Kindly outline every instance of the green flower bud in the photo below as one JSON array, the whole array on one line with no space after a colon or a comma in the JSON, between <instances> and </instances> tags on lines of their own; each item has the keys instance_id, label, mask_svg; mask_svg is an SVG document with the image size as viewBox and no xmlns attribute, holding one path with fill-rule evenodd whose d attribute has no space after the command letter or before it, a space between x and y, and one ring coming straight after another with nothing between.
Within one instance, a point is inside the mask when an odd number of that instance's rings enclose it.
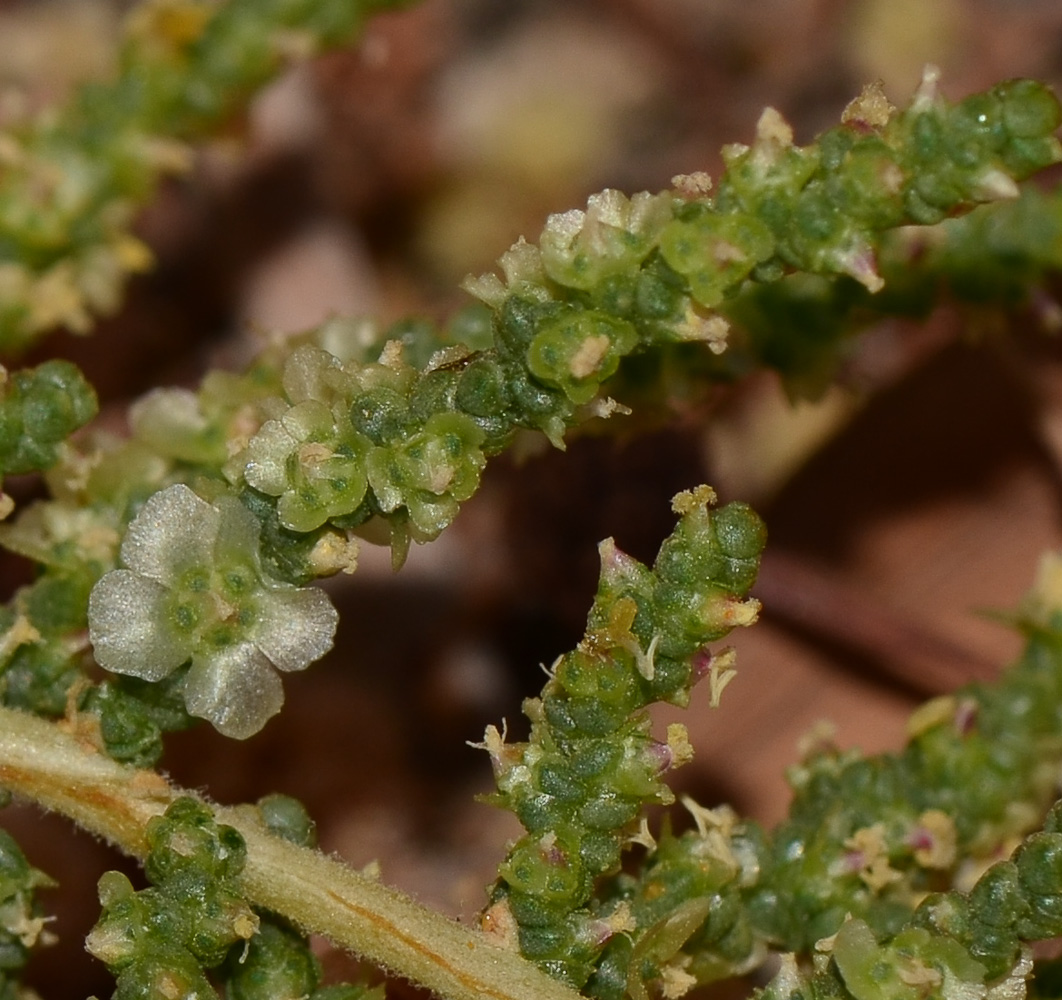
<instances>
[{"instance_id":1,"label":"green flower bud","mask_svg":"<svg viewBox=\"0 0 1062 1000\"><path fill-rule=\"evenodd\" d=\"M91 692L86 704L86 709L95 713L99 719L100 735L107 753L115 759L139 767L147 767L155 765L162 753L162 729L139 700L124 693L116 686L105 682Z\"/></svg>"},{"instance_id":2,"label":"green flower bud","mask_svg":"<svg viewBox=\"0 0 1062 1000\"><path fill-rule=\"evenodd\" d=\"M629 199L617 190L606 190L589 198L586 212L576 210L550 216L540 238L541 261L546 274L561 285L586 291L594 289L610 276L627 272L637 267L651 249L661 229L671 217L671 196L640 193Z\"/></svg>"},{"instance_id":3,"label":"green flower bud","mask_svg":"<svg viewBox=\"0 0 1062 1000\"><path fill-rule=\"evenodd\" d=\"M278 499L277 512L281 523L290 530L304 532L317 528L331 518L350 513L360 505L367 489L366 458L372 445L366 437L353 431L344 415L336 416L321 402L309 400L297 404L278 419L267 421L251 441L244 454L243 475L248 485Z\"/></svg>"},{"instance_id":4,"label":"green flower bud","mask_svg":"<svg viewBox=\"0 0 1062 1000\"><path fill-rule=\"evenodd\" d=\"M426 538L436 537L456 516L460 502L469 498L475 491L486 460L480 448L484 438L484 432L465 414L452 412L435 414L424 425L421 431L385 447L374 448L368 458L368 479L380 509L387 514L405 508L414 527Z\"/></svg>"},{"instance_id":5,"label":"green flower bud","mask_svg":"<svg viewBox=\"0 0 1062 1000\"><path fill-rule=\"evenodd\" d=\"M42 577L35 585L23 591L25 612L32 625L43 633L59 634L85 628L86 622L86 609L89 592L93 582L89 574L70 575L55 573Z\"/></svg>"},{"instance_id":6,"label":"green flower bud","mask_svg":"<svg viewBox=\"0 0 1062 1000\"><path fill-rule=\"evenodd\" d=\"M83 675L78 666L69 644L64 637L37 637L32 641L22 643L15 648L6 663L2 664L4 685L3 696L4 703L10 706L54 717L62 717L68 706L70 691Z\"/></svg>"},{"instance_id":7,"label":"green flower bud","mask_svg":"<svg viewBox=\"0 0 1062 1000\"><path fill-rule=\"evenodd\" d=\"M1034 80L1020 79L1002 83L993 88L992 94L1001 102L1003 124L1009 136L1016 138L1033 138L1049 135L1062 125L1062 106L1053 92L1046 85Z\"/></svg>"},{"instance_id":8,"label":"green flower bud","mask_svg":"<svg viewBox=\"0 0 1062 1000\"><path fill-rule=\"evenodd\" d=\"M304 344L294 350L283 366L282 387L287 398L293 405L315 400L331 409L345 407L357 389L357 380L336 355L316 345Z\"/></svg>"},{"instance_id":9,"label":"green flower bud","mask_svg":"<svg viewBox=\"0 0 1062 1000\"><path fill-rule=\"evenodd\" d=\"M140 1000L162 998L169 1000L204 1000L216 996L206 976L193 956L186 951L175 949L169 950L161 949L149 959L132 965L118 975L113 1000Z\"/></svg>"},{"instance_id":10,"label":"green flower bud","mask_svg":"<svg viewBox=\"0 0 1062 1000\"><path fill-rule=\"evenodd\" d=\"M464 412L477 417L489 417L505 412L510 402L503 371L497 363L485 357L481 357L473 360L463 369L456 388L455 403Z\"/></svg>"},{"instance_id":11,"label":"green flower bud","mask_svg":"<svg viewBox=\"0 0 1062 1000\"><path fill-rule=\"evenodd\" d=\"M900 224L903 219L903 203L902 192L904 175L894 151L878 136L868 136L854 143L845 155L841 169L827 181L827 189L842 213L856 219L863 226L875 229L883 229Z\"/></svg>"},{"instance_id":12,"label":"green flower bud","mask_svg":"<svg viewBox=\"0 0 1062 1000\"><path fill-rule=\"evenodd\" d=\"M56 461L58 447L74 431L85 424L96 414L98 407L95 394L75 365L63 360L52 360L30 369L9 374L1 369L0 400L0 474L19 474L50 467Z\"/></svg>"},{"instance_id":13,"label":"green flower bud","mask_svg":"<svg viewBox=\"0 0 1062 1000\"><path fill-rule=\"evenodd\" d=\"M257 933L250 941L246 950L234 961L230 962L227 995L232 1000L276 1000L280 998L294 998L309 997L320 983L321 967L300 934L268 920L262 922Z\"/></svg>"},{"instance_id":14,"label":"green flower bud","mask_svg":"<svg viewBox=\"0 0 1062 1000\"><path fill-rule=\"evenodd\" d=\"M497 348L501 355L514 358L522 358L525 354L541 325L563 314L565 308L560 302L548 301L544 302L513 295L508 297L500 307L497 337Z\"/></svg>"},{"instance_id":15,"label":"green flower bud","mask_svg":"<svg viewBox=\"0 0 1062 1000\"><path fill-rule=\"evenodd\" d=\"M1062 834L1055 832L1043 832L1029 836L1016 853L1015 858L1024 901L1028 907L1018 914L1017 931L1020 937L1027 940L1042 940L1062 934Z\"/></svg>"},{"instance_id":16,"label":"green flower bud","mask_svg":"<svg viewBox=\"0 0 1062 1000\"><path fill-rule=\"evenodd\" d=\"M676 220L670 223L660 237L660 252L669 266L688 280L691 293L700 304L708 308L718 306L730 291L751 272L756 265L770 258L775 250L775 241L768 226L751 214L745 213L704 215L689 222Z\"/></svg>"},{"instance_id":17,"label":"green flower bud","mask_svg":"<svg viewBox=\"0 0 1062 1000\"><path fill-rule=\"evenodd\" d=\"M163 815L150 820L147 827L149 853L144 872L154 885L172 884L195 885L207 880L223 882L235 879L243 869L246 859L246 848L241 835L234 828L217 824L210 809L192 798L182 798L173 803Z\"/></svg>"},{"instance_id":18,"label":"green flower bud","mask_svg":"<svg viewBox=\"0 0 1062 1000\"><path fill-rule=\"evenodd\" d=\"M274 793L260 799L257 805L263 821L271 833L297 844L312 847L316 845L316 827L305 807L296 798L278 793Z\"/></svg>"},{"instance_id":19,"label":"green flower bud","mask_svg":"<svg viewBox=\"0 0 1062 1000\"><path fill-rule=\"evenodd\" d=\"M597 393L600 384L617 370L621 358L632 350L637 342L637 334L632 326L598 311L588 310L569 312L541 325L528 350L528 366L532 374L547 384L562 389L573 402L580 404L589 402Z\"/></svg>"},{"instance_id":20,"label":"green flower bud","mask_svg":"<svg viewBox=\"0 0 1062 1000\"><path fill-rule=\"evenodd\" d=\"M437 412L444 412L456 409L456 394L460 373L449 366L427 370L417 379L410 394L409 401L410 412L418 422L424 422Z\"/></svg>"},{"instance_id":21,"label":"green flower bud","mask_svg":"<svg viewBox=\"0 0 1062 1000\"><path fill-rule=\"evenodd\" d=\"M651 258L647 265L638 273L634 304L638 315L644 319L663 320L680 317L684 310L684 302L685 298L682 278L670 268L662 264L660 258Z\"/></svg>"},{"instance_id":22,"label":"green flower bud","mask_svg":"<svg viewBox=\"0 0 1062 1000\"><path fill-rule=\"evenodd\" d=\"M522 839L510 853L509 857L499 870L500 877L517 893L534 897L539 904L547 909L566 911L578 905L585 890L584 876L578 854L558 841L556 835L549 834L539 837L528 836Z\"/></svg>"},{"instance_id":23,"label":"green flower bud","mask_svg":"<svg viewBox=\"0 0 1062 1000\"><path fill-rule=\"evenodd\" d=\"M394 388L382 386L367 390L354 397L351 405L350 414L352 426L376 445L385 445L402 437L414 424L406 397Z\"/></svg>"}]
</instances>

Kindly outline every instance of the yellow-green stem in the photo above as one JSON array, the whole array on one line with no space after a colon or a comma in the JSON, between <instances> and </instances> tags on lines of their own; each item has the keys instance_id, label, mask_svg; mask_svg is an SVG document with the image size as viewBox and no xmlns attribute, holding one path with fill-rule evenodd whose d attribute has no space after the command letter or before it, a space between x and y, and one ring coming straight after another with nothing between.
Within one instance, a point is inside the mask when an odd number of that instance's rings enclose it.
<instances>
[{"instance_id":1,"label":"yellow-green stem","mask_svg":"<svg viewBox=\"0 0 1062 1000\"><path fill-rule=\"evenodd\" d=\"M577 994L516 954L489 943L486 936L426 908L406 896L356 872L338 860L271 835L251 808L215 808L217 819L238 829L247 842L248 856L242 884L248 901L282 915L309 933L318 933L373 963L425 987L446 1000L579 1000ZM0 707L0 786L61 814L139 859L146 851L145 825L178 797L194 794L169 784L158 773L125 767L99 753L72 728Z\"/></svg>"}]
</instances>

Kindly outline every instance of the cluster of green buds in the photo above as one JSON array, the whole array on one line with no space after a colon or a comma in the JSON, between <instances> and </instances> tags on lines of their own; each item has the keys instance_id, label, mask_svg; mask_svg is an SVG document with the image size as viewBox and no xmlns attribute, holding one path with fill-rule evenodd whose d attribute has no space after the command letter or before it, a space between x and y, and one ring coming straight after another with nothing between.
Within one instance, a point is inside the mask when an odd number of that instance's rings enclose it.
<instances>
[{"instance_id":1,"label":"cluster of green buds","mask_svg":"<svg viewBox=\"0 0 1062 1000\"><path fill-rule=\"evenodd\" d=\"M753 147L731 146L723 151L728 168L719 186L713 215L697 213L665 236L664 253L672 267L689 276L698 301L710 307L721 301L735 281L760 272L765 278L786 268L811 273L848 275L873 292L883 287L874 261L875 232L909 223L937 224L962 206L1018 196L1017 180L1059 159L1060 147L1053 134L1062 121L1058 101L1046 87L1029 81L1013 81L950 106L937 94L938 71L929 68L909 108L896 113L877 86L871 86L845 110L841 127L825 133L813 148L795 147L790 127L770 108L761 118ZM720 270L710 266L715 259L725 263Z\"/></svg>"},{"instance_id":2,"label":"cluster of green buds","mask_svg":"<svg viewBox=\"0 0 1062 1000\"><path fill-rule=\"evenodd\" d=\"M163 815L150 821L146 833L148 849L144 869L151 886L136 892L127 877L115 871L106 873L98 882L102 916L86 941L88 950L117 976L115 1000L140 1000L145 997L195 997L206 1000L216 995L206 972L225 985L225 995L233 1000L272 1000L301 997L311 1000L381 1000L381 991L353 985L321 986L322 971L304 936L272 917L258 915L247 903L240 892L240 878L246 862L246 847L242 836L233 828L216 822L210 809L194 799L182 798L173 803ZM263 819L280 836L306 843L305 813L296 801L273 795L258 805Z\"/></svg>"},{"instance_id":3,"label":"cluster of green buds","mask_svg":"<svg viewBox=\"0 0 1062 1000\"><path fill-rule=\"evenodd\" d=\"M793 773L796 795L788 821L775 831L761 860L762 882L748 893L752 918L765 937L802 952L836 931L846 914L864 919L879 933L895 932L924 893L947 879L961 885L978 863L1013 849L1019 838L1038 826L1057 793L1054 779L1062 760L1058 747L1059 722L1053 707L1062 695L1062 641L1057 633L1033 634L1022 659L993 688L975 686L926 704L911 717L911 741L901 754L856 760L825 748Z\"/></svg>"},{"instance_id":4,"label":"cluster of green buds","mask_svg":"<svg viewBox=\"0 0 1062 1000\"><path fill-rule=\"evenodd\" d=\"M435 538L476 488L486 457L505 448L519 427L541 431L560 448L569 429L589 419L627 411L605 393L626 357L648 350L701 343L714 358L727 348L726 306L747 286L770 282L793 270L828 277L851 276L874 292L881 287L874 256L882 233L908 223L929 221L929 207L947 214L1017 193L1014 181L1062 156L1052 132L1060 120L1056 98L1039 84L1016 81L952 106L939 97L929 75L911 107L897 113L873 87L847 109L843 123L810 147L798 148L777 112L765 113L752 146L727 149L727 169L713 199L704 176L677 177L675 191L629 197L612 190L591 197L587 209L550 217L537 246L520 241L500 259L502 275L467 280L466 288L486 304L491 316L488 336L466 346L437 336L435 350L423 350L432 341L396 329L378 340L375 354L364 351L364 329L343 341L334 323L297 348L282 366L279 398L271 400L244 389L243 430L234 430L234 412L212 413L207 397L159 396L140 423L154 440L175 437L146 429L178 427L177 440L200 441L198 454L235 484L270 499L276 530L266 534L284 543L283 531L305 536L326 527L380 537L371 524L385 522L398 564L410 541ZM944 158L936 186L923 184L925 158ZM801 367L800 348L791 346L779 366ZM745 364L740 351L721 371L727 373ZM225 439L232 458L219 457Z\"/></svg>"},{"instance_id":5,"label":"cluster of green buds","mask_svg":"<svg viewBox=\"0 0 1062 1000\"><path fill-rule=\"evenodd\" d=\"M1057 710L1062 688L1062 559L1045 558L1037 584L1022 606L1020 622L1029 639L1023 656L993 687L975 685L925 704L909 720L910 743L901 753L867 758L837 749L823 733L808 742L805 758L789 772L795 795L788 819L768 833L724 807L709 810L687 801L697 828L677 836L665 830L639 870L621 874L602 886L593 908L626 916L629 925L607 943L585 988L592 996L620 1000L626 992L642 1000L651 985L674 997L696 984L739 975L760 964L768 948L814 958L817 970L800 988L804 997L853 995L861 1000L913 1000L921 987L952 983L941 996L983 996L1004 997L1026 973L1026 944L1058 936L1062 920L1062 805L1047 814L1058 792L1062 729ZM769 996L786 996L801 974L791 962ZM923 978L909 979L924 965Z\"/></svg>"},{"instance_id":6,"label":"cluster of green buds","mask_svg":"<svg viewBox=\"0 0 1062 1000\"><path fill-rule=\"evenodd\" d=\"M214 994L203 970L220 965L233 945L250 941L259 929L259 919L240 894L238 880L247 858L243 838L232 827L217 825L209 809L192 799L180 799L148 824L145 872L152 888L136 891L126 876L114 871L103 874L98 885L103 914L85 943L89 951L117 974L116 1000L146 996L209 997Z\"/></svg>"},{"instance_id":7,"label":"cluster of green buds","mask_svg":"<svg viewBox=\"0 0 1062 1000\"><path fill-rule=\"evenodd\" d=\"M8 467L24 472L31 456L43 467L53 499L31 503L0 528L2 545L37 562L43 571L0 611L0 694L8 705L59 717L85 713L81 729L109 754L140 766L151 766L161 753L161 733L190 725L188 710L212 719L232 735L253 733L279 707L282 697L275 670L299 670L330 647L336 616L321 591L296 591L291 585L353 564L355 554L338 545L316 547L317 537L287 561L276 558L276 547L261 544L262 523L236 500L221 471L236 442L246 442L262 423L258 407L280 390L280 370L275 360L265 356L242 375L211 372L199 391L155 390L131 408L132 438L122 441L98 432L63 441L95 400L75 367L61 361L14 374L5 414L15 449ZM138 598L181 589L172 572L146 563L133 552L149 535L177 561L198 558L205 573L220 551L231 578L197 597L201 613L187 635L174 633L166 609ZM126 566L108 580L92 606L98 621L89 628L90 592L118 564L124 535ZM111 674L97 683L88 653L93 635L100 639L100 662ZM150 634L149 655L167 651L161 659L140 658L130 650ZM220 530L217 509L182 485L189 481L226 512ZM229 593L237 579L254 582L238 600ZM297 631L280 636L282 620L292 610ZM212 551L219 530L229 543ZM123 601L136 609L125 617Z\"/></svg>"},{"instance_id":8,"label":"cluster of green buds","mask_svg":"<svg viewBox=\"0 0 1062 1000\"><path fill-rule=\"evenodd\" d=\"M97 414L96 395L75 365L62 360L51 360L31 369L23 369L10 374L0 365L0 475L19 474L50 468L56 461L60 449L68 437ZM13 502L5 495L0 495L0 518L8 516L13 508Z\"/></svg>"},{"instance_id":9,"label":"cluster of green buds","mask_svg":"<svg viewBox=\"0 0 1062 1000\"><path fill-rule=\"evenodd\" d=\"M759 996L761 1000L811 1000L825 995L867 1000L915 1000L927 996L997 1000L1027 996L1028 979L1035 973L1034 954L1028 943L1058 938L1062 928L1062 805L1054 806L1042 830L1026 837L1009 859L992 865L967 892L931 893L922 901L909 923L897 932L877 935L865 920L848 918L833 935L818 942L812 968L802 971L792 955L787 958L780 973Z\"/></svg>"},{"instance_id":10,"label":"cluster of green buds","mask_svg":"<svg viewBox=\"0 0 1062 1000\"><path fill-rule=\"evenodd\" d=\"M80 709L89 710L100 720L101 749L144 767L154 763L161 751L161 731L189 724L180 696L114 677L95 687L87 638L89 597L94 585L117 564L123 533L146 499L172 481L172 465L134 441L123 444L100 435L89 435L60 447L56 463L44 474L54 499L34 501L0 527L0 544L38 564L41 570L33 582L20 588L0 613L0 693L6 705L50 716L71 715Z\"/></svg>"},{"instance_id":11,"label":"cluster of green buds","mask_svg":"<svg viewBox=\"0 0 1062 1000\"><path fill-rule=\"evenodd\" d=\"M210 375L198 393L160 389L133 408L134 444L124 449L120 465L160 463L155 489L172 482L225 481L262 523L263 559L280 577L301 582L354 561L337 553L355 531L376 539L389 530L397 565L410 541L435 538L476 488L486 457L505 448L520 427L542 431L559 447L572 426L627 410L605 393L621 374L623 358L640 352L707 345L692 368L722 364L725 375L747 363L740 351L727 361L727 321L712 309L739 309L747 287L779 288L786 282L762 283L798 267L823 275L853 275L875 289L872 251L884 230L923 218L929 201L948 213L1012 191L1000 177L1018 177L1057 158L1057 102L1038 83L1014 82L951 107L936 95L929 79L910 109L895 113L875 90L853 103L841 125L807 148L796 147L776 113L765 115L752 148L728 150L728 167L714 199L700 174L676 179L675 191L629 198L612 190L590 198L587 209L550 217L538 246L520 242L500 259L504 279L489 274L465 286L487 304L486 314L438 335L411 325L385 332L368 351L363 327L335 322L261 361L243 376ZM924 158L960 148L965 152L941 195L918 186ZM803 365L800 344L768 358L783 369ZM890 192L887 206L866 210L881 190Z\"/></svg>"},{"instance_id":12,"label":"cluster of green buds","mask_svg":"<svg viewBox=\"0 0 1062 1000\"><path fill-rule=\"evenodd\" d=\"M0 829L0 999L13 1000L24 995L18 983L18 975L28 959L30 950L34 945L50 943L51 937L45 928L47 920L42 914L36 895L37 889L50 887L55 884L48 876L31 866L12 837Z\"/></svg>"},{"instance_id":13,"label":"cluster of green buds","mask_svg":"<svg viewBox=\"0 0 1062 1000\"><path fill-rule=\"evenodd\" d=\"M874 294L852 281L798 273L768 284L749 282L722 309L740 333L740 343L732 343L728 358L740 367L768 366L782 373L791 396L814 398L833 382L851 339L876 316L922 319L945 297L968 309L965 324L972 329L1002 322L1003 311L1024 309L1043 330L1053 333L1062 322L1062 309L1049 295L1049 279L1062 269L1062 193L1023 185L1019 197L981 206L966 215L948 219L935 227L907 227L889 232L881 241L876 259L885 288ZM696 379L703 365L685 357L683 371L687 384Z\"/></svg>"},{"instance_id":14,"label":"cluster of green buds","mask_svg":"<svg viewBox=\"0 0 1062 1000\"><path fill-rule=\"evenodd\" d=\"M652 570L618 550L610 540L601 545L601 581L582 642L555 662L542 697L524 704L533 725L528 743L510 744L490 726L483 747L490 753L498 789L491 801L515 812L527 830L502 866L483 925L550 971L578 987L584 986L602 950L614 935L635 930L628 906L598 910L588 907L598 879L617 870L623 848L641 835L636 822L643 805L673 800L663 773L688 761L692 753L683 726L671 725L664 743L653 739L645 707L660 700L685 705L695 682L708 677L714 702L732 671L732 652L711 653L707 645L755 619L759 604L745 597L753 583L765 537L762 521L745 505L734 503L713 511L714 494L705 486L674 499L680 522L662 547Z\"/></svg>"},{"instance_id":15,"label":"cluster of green buds","mask_svg":"<svg viewBox=\"0 0 1062 1000\"><path fill-rule=\"evenodd\" d=\"M66 499L31 504L16 518L0 526L0 542L7 548L36 562L43 569L34 582L20 589L11 602L0 611L0 690L7 704L48 714L62 715L81 677L77 662L84 649L85 610L90 589L101 573L112 567L118 549L120 520L111 511L93 510ZM68 436L96 414L96 396L73 364L57 360L7 375L0 391L0 469L7 474L50 469L73 456ZM7 517L14 505L9 496L0 493L0 514Z\"/></svg>"},{"instance_id":16,"label":"cluster of green buds","mask_svg":"<svg viewBox=\"0 0 1062 1000\"><path fill-rule=\"evenodd\" d=\"M11 126L0 138L0 349L19 349L57 325L85 333L95 317L117 307L125 276L151 266L151 251L130 232L136 208L150 197L162 175L188 171L193 156L187 142L232 116L262 84L287 63L349 39L373 10L401 5L401 0L234 0L220 4L202 0L156 0L140 5L129 17L115 80L84 88L65 110Z\"/></svg>"},{"instance_id":17,"label":"cluster of green buds","mask_svg":"<svg viewBox=\"0 0 1062 1000\"><path fill-rule=\"evenodd\" d=\"M460 503L474 493L486 460L482 448L486 436L473 415L460 411L445 375L437 377L451 351L419 371L404 359L400 341L388 341L379 361L362 364L341 361L336 355L309 343L297 348L284 365L282 379L283 398L264 404L263 412L277 414L264 422L224 468L236 486L243 484L262 495L275 498L275 516L283 530L306 534L328 523L344 529L357 528L374 519L387 521L399 563L411 537L423 541L434 538L454 519Z\"/></svg>"},{"instance_id":18,"label":"cluster of green buds","mask_svg":"<svg viewBox=\"0 0 1062 1000\"><path fill-rule=\"evenodd\" d=\"M937 71L929 69L910 107L895 111L875 85L845 109L841 127L825 133L813 147L793 147L790 127L770 108L761 119L753 146L729 146L723 151L727 166L710 212L693 202L682 225L670 226L660 245L669 266L686 277L698 303L720 309L741 333L739 347L729 358L734 371L762 364L779 370L797 393L815 394L828 384L840 359L842 337L856 326L855 314L921 312L937 300L934 286L911 287L912 275L936 280L958 274L962 263L923 258L924 245L880 234L910 224L935 225L970 204L1013 200L1020 194L1015 181L1060 158L1055 132L1062 119L1056 97L1041 84L1018 79L950 106L937 92ZM1015 250L1037 238L1015 220L997 235L1009 240L1003 267L998 254L987 254L994 277L987 286L967 281L981 301L1015 259ZM976 237L954 242L974 255L984 252ZM1036 270L1028 267L1018 288L1023 292L1035 282ZM998 297L1013 297L1013 281ZM774 281L793 270L794 277Z\"/></svg>"},{"instance_id":19,"label":"cluster of green buds","mask_svg":"<svg viewBox=\"0 0 1062 1000\"><path fill-rule=\"evenodd\" d=\"M841 123L809 147L794 146L791 128L773 108L763 113L753 146L733 145L724 150L726 168L713 199L705 175L678 176L674 192L628 198L610 190L591 199L586 211L551 216L537 246L519 242L500 261L505 281L489 274L465 285L501 315L499 340L518 341L529 353L529 366L538 379L580 403L594 397L593 386L616 370L617 359L636 345L701 339L717 352L726 344L726 321L714 313L749 281L771 282L792 271L825 276L847 275L873 293L884 286L874 261L881 232L912 223L932 224L975 204L1018 196L1016 181L1062 158L1062 149L1053 134L1062 120L1058 102L1048 88L1031 81L1013 81L950 106L936 91L937 73L930 70L910 107L896 112L878 87L870 87L847 108Z\"/></svg>"}]
</instances>

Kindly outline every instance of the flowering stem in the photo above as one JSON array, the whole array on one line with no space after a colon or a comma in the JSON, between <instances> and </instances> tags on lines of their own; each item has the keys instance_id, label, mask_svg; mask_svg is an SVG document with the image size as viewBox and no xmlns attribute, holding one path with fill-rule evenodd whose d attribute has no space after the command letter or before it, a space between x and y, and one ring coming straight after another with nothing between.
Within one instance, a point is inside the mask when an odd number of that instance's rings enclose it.
<instances>
[{"instance_id":1,"label":"flowering stem","mask_svg":"<svg viewBox=\"0 0 1062 1000\"><path fill-rule=\"evenodd\" d=\"M445 1000L577 1000L578 994L514 953L487 943L485 936L424 907L403 894L359 874L341 862L269 834L253 809L233 807L215 809L218 821L235 827L246 840L248 858L241 882L248 902L283 915L308 933L319 933L362 957L431 990ZM175 799L192 794L172 785L154 771L134 769L104 757L62 725L6 708L0 708L0 787L63 814L90 832L103 837L125 852L142 859L147 852L146 825L152 817L161 815Z\"/></svg>"}]
</instances>

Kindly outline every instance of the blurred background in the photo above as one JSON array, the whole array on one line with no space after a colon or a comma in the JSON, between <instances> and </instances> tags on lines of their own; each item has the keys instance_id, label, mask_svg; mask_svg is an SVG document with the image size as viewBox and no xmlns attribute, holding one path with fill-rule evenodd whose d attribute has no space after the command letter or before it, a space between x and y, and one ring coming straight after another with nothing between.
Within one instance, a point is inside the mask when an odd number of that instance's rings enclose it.
<instances>
[{"instance_id":1,"label":"blurred background","mask_svg":"<svg viewBox=\"0 0 1062 1000\"><path fill-rule=\"evenodd\" d=\"M175 780L230 804L279 790L301 798L317 820L322 845L360 867L378 860L384 879L471 921L516 822L472 798L491 787L487 757L465 745L502 718L519 735L521 699L541 689L541 667L578 641L596 582L596 543L605 536L647 561L671 527L670 496L701 481L758 507L772 536L757 593L765 605L760 624L737 638L739 674L716 711L699 691L689 712L658 715L687 722L698 756L675 783L707 806L728 800L744 814L773 823L787 808L783 772L803 735L829 719L839 745L873 751L901 745L906 715L918 701L968 680L990 678L1019 650L1018 637L988 612L1012 609L1033 578L1039 553L1061 540L1062 349L1031 313L1011 321L943 306L918 328L890 320L867 332L840 388L792 407L771 375L720 392L708 424L691 412L665 432L572 441L567 451L496 460L452 529L393 576L386 552L365 546L357 574L327 584L343 616L337 650L306 673L286 678L287 708L248 744L231 744L206 727L171 737L163 765ZM160 265L129 288L127 306L88 340L56 335L37 354L74 357L101 391L108 419L120 424L125 403L154 385L193 385L207 368L243 364L265 332L303 330L335 313L440 318L467 300L456 288L465 274L483 272L522 233L535 240L547 213L577 207L600 188L662 190L676 173L719 172L722 144L749 140L764 105L778 107L803 143L833 123L865 82L881 79L894 104L909 98L927 61L942 67L942 91L953 99L1016 75L1062 82L1062 4L1047 0L432 0L373 20L358 46L294 67L263 93L245 117L199 152L192 174L166 184L138 222ZM124 4L111 0L0 0L0 118L61 101L78 82L110 73ZM31 980L45 998L110 994L108 979L80 945L96 916L95 880L104 868L128 865L57 818L10 808L4 818L34 861L63 884L53 901L60 944L36 960ZM349 962L321 947L327 963L345 976Z\"/></svg>"}]
</instances>

